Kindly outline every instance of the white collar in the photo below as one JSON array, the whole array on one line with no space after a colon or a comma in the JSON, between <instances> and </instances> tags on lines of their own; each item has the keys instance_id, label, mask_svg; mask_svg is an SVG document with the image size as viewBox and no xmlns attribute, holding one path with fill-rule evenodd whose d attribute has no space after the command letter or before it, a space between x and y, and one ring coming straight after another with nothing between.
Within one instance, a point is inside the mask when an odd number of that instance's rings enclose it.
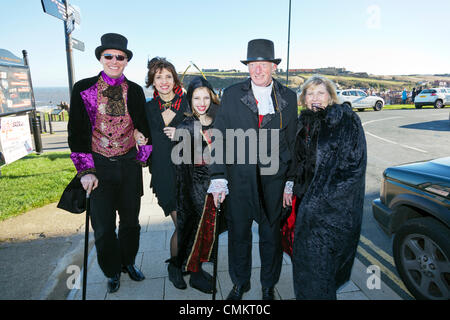
<instances>
[{"instance_id":1,"label":"white collar","mask_svg":"<svg viewBox=\"0 0 450 320\"><path fill-rule=\"evenodd\" d=\"M264 115L268 114L275 113L272 99L271 95L273 86L273 80L270 85L265 87L262 87L255 85L252 80L251 84L253 93L257 101L258 111L259 111L259 115Z\"/></svg>"}]
</instances>

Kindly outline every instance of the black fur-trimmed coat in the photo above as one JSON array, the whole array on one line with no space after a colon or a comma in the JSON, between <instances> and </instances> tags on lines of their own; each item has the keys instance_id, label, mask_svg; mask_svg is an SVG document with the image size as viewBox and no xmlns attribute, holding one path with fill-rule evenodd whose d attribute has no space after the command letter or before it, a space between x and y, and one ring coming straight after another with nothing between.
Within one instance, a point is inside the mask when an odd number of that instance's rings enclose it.
<instances>
[{"instance_id":1,"label":"black fur-trimmed coat","mask_svg":"<svg viewBox=\"0 0 450 320\"><path fill-rule=\"evenodd\" d=\"M318 113L307 111L300 115L295 151L296 151L297 170L294 187L294 194L299 198L295 228L292 260L293 264L294 289L297 299L336 299L336 290L349 279L360 236L365 188L365 175L367 159L366 140L359 117L348 107L341 105L333 105Z\"/></svg>"}]
</instances>

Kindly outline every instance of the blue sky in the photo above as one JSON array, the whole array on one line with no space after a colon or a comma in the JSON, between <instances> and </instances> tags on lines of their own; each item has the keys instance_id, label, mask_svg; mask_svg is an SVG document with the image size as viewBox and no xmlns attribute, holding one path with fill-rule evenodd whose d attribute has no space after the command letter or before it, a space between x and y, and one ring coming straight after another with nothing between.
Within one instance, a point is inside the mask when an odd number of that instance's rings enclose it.
<instances>
[{"instance_id":1,"label":"blue sky","mask_svg":"<svg viewBox=\"0 0 450 320\"><path fill-rule=\"evenodd\" d=\"M134 56L125 71L126 76L132 80L143 85L145 80L147 59L156 56L164 56L175 64L177 70L181 72L193 61L201 68L236 69L245 70L245 66L238 61L245 58L248 41L255 38L266 38L275 41L275 56L283 59L279 67L286 70L288 18L289 0L248 0L157 0L69 0L70 4L81 8L81 25L72 33L73 37L84 42L86 47L85 52L74 50L75 80L95 75L102 68L94 56L94 50L100 43L101 35L108 32L117 32L126 36ZM450 51L449 31L450 0L324 0L320 1L302 0L292 0L290 68L344 67L348 70L376 74L423 74L450 73ZM43 12L40 0L1 0L0 47L8 50L21 57L22 48L28 50L34 86L68 86L63 22Z\"/></svg>"}]
</instances>

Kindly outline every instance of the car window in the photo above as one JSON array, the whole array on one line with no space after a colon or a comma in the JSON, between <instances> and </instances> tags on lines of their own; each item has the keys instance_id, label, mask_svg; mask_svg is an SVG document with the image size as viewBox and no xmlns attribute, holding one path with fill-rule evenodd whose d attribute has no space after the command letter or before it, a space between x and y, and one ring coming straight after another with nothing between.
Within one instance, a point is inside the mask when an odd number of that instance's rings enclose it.
<instances>
[{"instance_id":1,"label":"car window","mask_svg":"<svg viewBox=\"0 0 450 320\"><path fill-rule=\"evenodd\" d=\"M366 97L367 96L364 92L360 91L357 91L357 93L359 96Z\"/></svg>"},{"instance_id":2,"label":"car window","mask_svg":"<svg viewBox=\"0 0 450 320\"><path fill-rule=\"evenodd\" d=\"M349 96L349 92L345 91L346 92L342 92L342 95Z\"/></svg>"},{"instance_id":3,"label":"car window","mask_svg":"<svg viewBox=\"0 0 450 320\"><path fill-rule=\"evenodd\" d=\"M436 93L436 90L428 89L424 89L426 90L422 90L421 94L422 92L422 94L429 93Z\"/></svg>"},{"instance_id":4,"label":"car window","mask_svg":"<svg viewBox=\"0 0 450 320\"><path fill-rule=\"evenodd\" d=\"M350 91L351 96L358 96L358 95L356 91Z\"/></svg>"}]
</instances>

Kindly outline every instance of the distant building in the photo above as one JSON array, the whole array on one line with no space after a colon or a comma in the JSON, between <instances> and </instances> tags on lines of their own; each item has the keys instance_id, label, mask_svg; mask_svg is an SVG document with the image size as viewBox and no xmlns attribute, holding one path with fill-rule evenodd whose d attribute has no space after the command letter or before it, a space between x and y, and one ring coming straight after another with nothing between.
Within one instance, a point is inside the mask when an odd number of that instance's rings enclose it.
<instances>
[{"instance_id":1,"label":"distant building","mask_svg":"<svg viewBox=\"0 0 450 320\"><path fill-rule=\"evenodd\" d=\"M315 69L289 69L289 72L292 73L314 73L315 71Z\"/></svg>"},{"instance_id":2,"label":"distant building","mask_svg":"<svg viewBox=\"0 0 450 320\"><path fill-rule=\"evenodd\" d=\"M325 68L319 68L314 71L323 74L332 75L336 75L346 73L346 69L344 68L329 67Z\"/></svg>"},{"instance_id":3,"label":"distant building","mask_svg":"<svg viewBox=\"0 0 450 320\"><path fill-rule=\"evenodd\" d=\"M202 72L219 72L219 69L202 69Z\"/></svg>"}]
</instances>

